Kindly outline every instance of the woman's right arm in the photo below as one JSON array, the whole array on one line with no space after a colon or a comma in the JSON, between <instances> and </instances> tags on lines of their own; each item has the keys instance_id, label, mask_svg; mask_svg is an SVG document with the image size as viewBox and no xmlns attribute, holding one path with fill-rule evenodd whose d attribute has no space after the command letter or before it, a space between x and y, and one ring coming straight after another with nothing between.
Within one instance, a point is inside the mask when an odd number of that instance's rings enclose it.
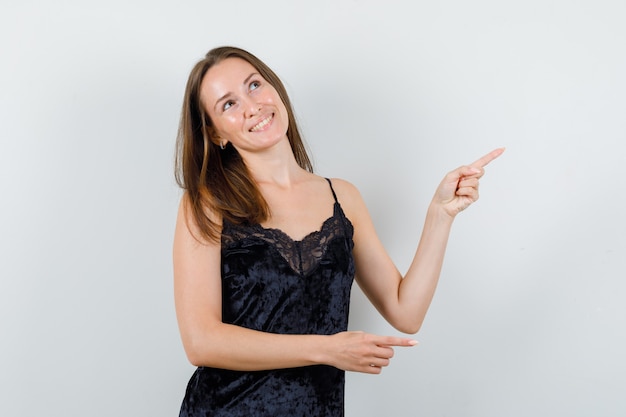
<instances>
[{"instance_id":1,"label":"woman's right arm","mask_svg":"<svg viewBox=\"0 0 626 417\"><path fill-rule=\"evenodd\" d=\"M175 304L178 323L184 348L189 360L193 365L247 371L287 368L321 364L326 364L345 370L372 373L379 373L382 366L387 366L393 354L392 346L411 346L416 343L410 339L388 336L380 336L357 332L343 332L332 336L314 335L281 335L262 332L228 324L222 322L222 304L220 262L220 242L204 242L194 238L199 235L184 196L180 204L176 226L173 251Z\"/></svg>"}]
</instances>

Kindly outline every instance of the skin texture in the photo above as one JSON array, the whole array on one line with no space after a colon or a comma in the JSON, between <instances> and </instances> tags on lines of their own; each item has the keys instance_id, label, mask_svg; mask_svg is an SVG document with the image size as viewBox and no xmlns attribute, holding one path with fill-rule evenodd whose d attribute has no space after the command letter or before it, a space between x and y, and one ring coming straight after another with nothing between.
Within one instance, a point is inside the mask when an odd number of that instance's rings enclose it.
<instances>
[{"instance_id":1,"label":"skin texture","mask_svg":"<svg viewBox=\"0 0 626 417\"><path fill-rule=\"evenodd\" d=\"M206 110L214 125L215 132L221 145L231 142L243 156L249 153L265 149L283 140L286 136L288 121L287 111L275 89L261 77L253 66L244 60L237 58L229 58L209 69L201 85L201 99ZM227 74L227 77L221 77L220 74ZM269 121L266 125L260 123Z\"/></svg>"},{"instance_id":2,"label":"skin texture","mask_svg":"<svg viewBox=\"0 0 626 417\"><path fill-rule=\"evenodd\" d=\"M221 315L220 243L197 241L197 228L190 215L188 203L184 195L180 204L174 239L174 284L177 316L184 348L191 363L198 366L208 366L237 370L260 370L326 364L343 370L377 374L390 363L395 347L410 347L418 343L411 338L370 334L356 331L348 331L329 336L269 334L223 323ZM215 128L215 140L223 144L229 142L240 153L271 210L271 216L262 226L280 229L296 241L315 230L331 215L334 201L325 179L304 170L296 163L286 135L288 125L285 107L274 89L245 60L230 57L212 67L203 78L200 98ZM436 190L428 211L415 257L406 274L402 276L381 244L360 192L349 182L334 178L332 182L341 206L354 227L354 253L356 268L356 281L372 303L388 322L401 332L412 334L419 330L435 291L439 277L449 234L455 216L478 199L478 186L486 165L503 153L504 149L496 149L471 164L457 168L446 175Z\"/></svg>"}]
</instances>

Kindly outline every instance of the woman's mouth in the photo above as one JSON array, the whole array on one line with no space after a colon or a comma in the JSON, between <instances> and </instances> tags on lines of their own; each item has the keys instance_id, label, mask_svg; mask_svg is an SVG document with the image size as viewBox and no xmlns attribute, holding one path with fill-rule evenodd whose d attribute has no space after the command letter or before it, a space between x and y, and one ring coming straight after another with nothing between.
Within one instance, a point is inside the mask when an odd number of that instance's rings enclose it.
<instances>
[{"instance_id":1,"label":"woman's mouth","mask_svg":"<svg viewBox=\"0 0 626 417\"><path fill-rule=\"evenodd\" d=\"M271 114L250 129L250 132L257 132L264 129L272 120L273 118L273 114Z\"/></svg>"}]
</instances>

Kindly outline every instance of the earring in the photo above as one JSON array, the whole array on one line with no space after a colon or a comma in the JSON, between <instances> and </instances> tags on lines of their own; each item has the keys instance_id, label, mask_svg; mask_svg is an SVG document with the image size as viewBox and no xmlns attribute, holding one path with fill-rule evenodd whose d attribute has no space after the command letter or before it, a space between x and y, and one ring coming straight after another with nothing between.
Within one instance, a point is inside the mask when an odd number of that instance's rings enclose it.
<instances>
[{"instance_id":1,"label":"earring","mask_svg":"<svg viewBox=\"0 0 626 417\"><path fill-rule=\"evenodd\" d=\"M225 145L224 141L221 141L220 144L220 149L223 150L225 149Z\"/></svg>"}]
</instances>

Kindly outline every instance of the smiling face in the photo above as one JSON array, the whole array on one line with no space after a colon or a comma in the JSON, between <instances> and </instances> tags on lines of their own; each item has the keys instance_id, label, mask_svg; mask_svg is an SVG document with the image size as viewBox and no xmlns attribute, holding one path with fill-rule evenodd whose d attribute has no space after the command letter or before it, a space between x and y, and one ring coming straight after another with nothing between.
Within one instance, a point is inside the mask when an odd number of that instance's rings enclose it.
<instances>
[{"instance_id":1,"label":"smiling face","mask_svg":"<svg viewBox=\"0 0 626 417\"><path fill-rule=\"evenodd\" d=\"M204 76L200 88L200 95L203 106L210 118L214 129L213 139L217 142L229 142L240 152L254 152L266 149L283 140L287 140L288 116L286 108L274 87L265 80L251 64L241 58L227 58L211 67Z\"/></svg>"}]
</instances>

